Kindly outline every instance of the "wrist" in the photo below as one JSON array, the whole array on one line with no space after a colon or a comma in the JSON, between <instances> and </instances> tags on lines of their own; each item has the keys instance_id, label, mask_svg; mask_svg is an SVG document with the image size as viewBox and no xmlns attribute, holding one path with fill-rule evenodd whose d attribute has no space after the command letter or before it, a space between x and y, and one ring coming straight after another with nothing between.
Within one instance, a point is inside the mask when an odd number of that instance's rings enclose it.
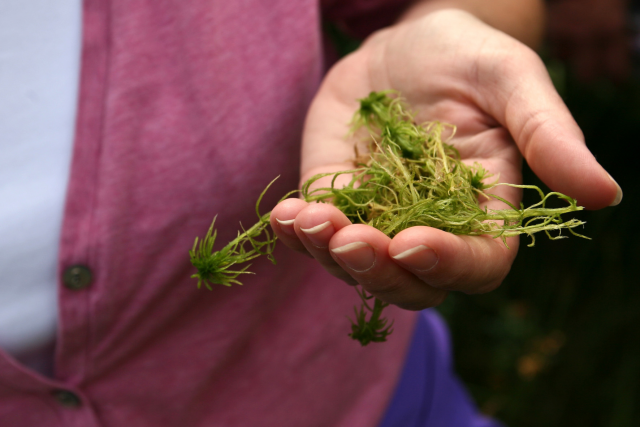
<instances>
[{"instance_id":1,"label":"wrist","mask_svg":"<svg viewBox=\"0 0 640 427\"><path fill-rule=\"evenodd\" d=\"M545 6L542 0L430 0L426 1L418 1L403 14L397 22L402 23L417 20L429 15L447 10L455 10L468 13L492 27L505 33L534 49L539 47L543 39L544 27Z\"/></svg>"}]
</instances>

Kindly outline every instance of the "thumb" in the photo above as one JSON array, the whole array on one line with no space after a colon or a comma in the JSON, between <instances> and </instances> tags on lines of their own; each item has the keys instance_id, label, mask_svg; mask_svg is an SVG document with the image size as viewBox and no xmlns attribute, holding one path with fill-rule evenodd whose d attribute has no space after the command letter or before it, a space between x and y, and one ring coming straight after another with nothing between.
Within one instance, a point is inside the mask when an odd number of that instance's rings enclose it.
<instances>
[{"instance_id":1,"label":"thumb","mask_svg":"<svg viewBox=\"0 0 640 427\"><path fill-rule=\"evenodd\" d=\"M563 193L577 199L578 203L588 209L598 209L619 203L622 198L622 191L619 186L597 161L586 146L582 132L554 87L543 63L533 51L520 49L520 55L503 57L501 63L489 75L478 77L490 80L487 85L480 84L481 97L489 101L485 107L499 122L509 130L521 152L536 175L553 190ZM492 88L491 93L485 88Z\"/></svg>"}]
</instances>

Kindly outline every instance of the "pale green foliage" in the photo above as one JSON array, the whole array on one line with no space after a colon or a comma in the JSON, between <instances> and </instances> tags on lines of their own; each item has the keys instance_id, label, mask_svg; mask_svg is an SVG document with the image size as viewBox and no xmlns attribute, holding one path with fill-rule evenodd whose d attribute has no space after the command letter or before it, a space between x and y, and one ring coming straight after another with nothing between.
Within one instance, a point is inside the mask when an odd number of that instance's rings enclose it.
<instances>
[{"instance_id":1,"label":"pale green foliage","mask_svg":"<svg viewBox=\"0 0 640 427\"><path fill-rule=\"evenodd\" d=\"M534 245L534 234L543 230L552 239L563 238L559 233L563 228L578 236L572 229L584 224L576 219L564 221L560 215L581 210L574 199L559 193L545 194L536 186L484 182L492 176L479 164L469 166L462 162L456 149L443 140L443 133L453 138L455 126L436 122L417 124L401 98L392 92L374 92L360 101L360 109L355 113L352 123L352 132L355 136L364 127L368 152L364 155L355 154L354 169L336 173L319 174L308 180L300 191L305 201L333 203L353 222L371 225L391 237L405 229L419 225L433 227L458 235L488 235L506 241L507 237L522 234L530 236ZM276 238L267 229L270 214L260 215L257 209L264 191L255 206L259 221L218 252L212 252L216 235L212 225L199 247L197 238L190 253L192 262L198 271L193 277L198 278L198 286L214 283L225 285L241 284L237 278L241 274L248 274L247 267L236 267L263 254L271 258ZM391 331L391 325L380 314L388 304L368 294L363 290L358 290L363 302L352 324L351 337L366 345L371 342L383 342ZM500 185L536 190L540 195L541 201L527 208L518 207L488 191ZM510 208L502 210L489 210L480 207L478 198L492 198L503 202ZM567 201L568 206L554 209L545 206L551 196ZM329 187L311 188L314 183L325 176L334 176ZM334 185L340 175L351 176L349 184L339 188ZM373 307L368 303L374 298Z\"/></svg>"},{"instance_id":2,"label":"pale green foliage","mask_svg":"<svg viewBox=\"0 0 640 427\"><path fill-rule=\"evenodd\" d=\"M392 328L393 322L388 323L388 319L381 317L382 310L389 304L366 293L364 290L356 288L361 298L362 302L360 309L354 306L355 317L355 321L351 320L352 326L352 332L349 336L358 341L364 346L372 342L385 342L387 336L393 332ZM374 299L374 304L372 308L369 303L370 299ZM367 312L371 313L367 320Z\"/></svg>"},{"instance_id":3,"label":"pale green foliage","mask_svg":"<svg viewBox=\"0 0 640 427\"><path fill-rule=\"evenodd\" d=\"M210 290L210 284L217 284L228 286L235 284L243 285L237 278L240 274L254 274L247 269L251 266L238 267L243 264L264 254L275 264L275 259L272 254L274 250L277 238L268 230L270 212L260 216L259 205L268 188L274 183L275 179L262 192L256 204L256 211L259 221L249 229L238 232L238 236L219 251L214 253L213 249L218 232L214 230L215 218L206 235L201 242L197 237L190 253L192 265L198 270L192 277L198 279L198 289L204 284Z\"/></svg>"},{"instance_id":4,"label":"pale green foliage","mask_svg":"<svg viewBox=\"0 0 640 427\"><path fill-rule=\"evenodd\" d=\"M574 219L564 221L560 215L582 209L575 200L559 193L544 194L538 187L503 183L488 184L484 181L491 176L480 164L469 166L462 162L456 149L443 141L443 132L453 135L456 129L451 125L434 122L417 125L399 97L391 98L386 93L373 93L361 102L361 108L353 119L354 131L364 125L368 130L369 154L360 158L354 170L313 176L302 188L302 194L306 201L329 201L338 207L352 222L371 225L391 237L406 228L422 225L436 228L460 235L486 235L503 238L521 234L532 236L537 232L576 228L584 223ZM487 191L501 185L537 190L542 200L529 208L518 207ZM487 210L479 207L478 197L497 199L507 204L511 209L499 210ZM549 209L544 206L550 197L557 197L567 201L569 206L557 209ZM312 184L328 174L334 176L331 186L311 189ZM337 189L333 184L338 175L353 175L350 184ZM548 236L555 239L560 236Z\"/></svg>"}]
</instances>

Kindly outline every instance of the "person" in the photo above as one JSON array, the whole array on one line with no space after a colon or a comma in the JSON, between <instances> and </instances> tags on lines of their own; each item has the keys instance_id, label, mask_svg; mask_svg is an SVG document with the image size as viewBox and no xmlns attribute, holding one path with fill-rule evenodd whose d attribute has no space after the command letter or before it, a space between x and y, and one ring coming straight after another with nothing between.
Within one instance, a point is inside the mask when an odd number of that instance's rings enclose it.
<instances>
[{"instance_id":1,"label":"person","mask_svg":"<svg viewBox=\"0 0 640 427\"><path fill-rule=\"evenodd\" d=\"M376 34L357 52L336 65L326 78L310 109L303 140L302 181L320 172L347 170L350 146L344 142L350 115L356 108L355 100L374 90L398 89L420 113L416 120L436 119L458 125L453 143L468 162L478 161L505 182L520 183L520 156L524 156L533 171L553 189L572 196L589 210L619 203L622 193L611 177L597 163L585 145L580 130L554 90L541 61L531 50L467 14L455 11L439 11L419 20L411 13L405 23ZM329 272L348 281L355 281L392 303L412 310L438 305L451 290L469 293L487 292L498 286L507 274L516 254L517 239L512 239L507 247L498 239L458 236L427 227L413 227L390 239L371 227L350 224L346 217L330 204L310 204L292 199L280 203L273 211L272 225L278 236L289 247L314 256ZM503 187L502 197L518 206L520 199L519 190ZM513 22L513 11L502 5L507 22ZM438 8L437 2L424 5L426 11ZM489 202L488 208L504 208L500 203ZM497 19L492 9L487 20ZM326 227L320 232L315 232L320 225Z\"/></svg>"},{"instance_id":2,"label":"person","mask_svg":"<svg viewBox=\"0 0 640 427\"><path fill-rule=\"evenodd\" d=\"M272 217L273 230L286 245L310 257L280 247L277 267L258 259L242 287L214 287L211 292L196 289L187 253L196 235L202 235L217 212L218 241L232 240L238 223L255 222L254 203L265 184L281 175L262 202L273 207L280 196L314 173L340 170L353 154L343 136L357 100L373 90L395 89L403 93L424 119L436 118L459 126L453 142L467 161L478 161L504 181L519 182L521 155L552 189L569 194L590 210L620 202L622 191L586 148L580 130L554 90L541 62L532 49L540 42L542 5L538 0L436 0L414 3L392 0L303 2L244 2L88 0L83 3L81 57L75 134L58 248L57 270L44 285L57 288L57 324L37 353L46 359L48 344L56 344L52 371L23 357L33 349L3 349L0 359L0 425L5 426L337 426L475 426L495 424L479 415L452 372L447 332L434 311L414 312L440 303L448 291L485 292L497 286L509 270L518 243L511 238L510 249L486 237L464 238L425 228L409 229L390 240L369 227L349 224L333 207L289 199L275 206ZM357 283L395 305L387 310L396 323L388 342L362 348L348 338L348 315L360 297L342 282ZM319 13L362 35L373 32L359 50L335 64L324 78ZM52 254L17 238L23 275ZM518 191L504 190L501 195L512 202L519 201ZM33 172L47 180L48 168ZM3 148L21 141L3 139Z\"/></svg>"}]
</instances>

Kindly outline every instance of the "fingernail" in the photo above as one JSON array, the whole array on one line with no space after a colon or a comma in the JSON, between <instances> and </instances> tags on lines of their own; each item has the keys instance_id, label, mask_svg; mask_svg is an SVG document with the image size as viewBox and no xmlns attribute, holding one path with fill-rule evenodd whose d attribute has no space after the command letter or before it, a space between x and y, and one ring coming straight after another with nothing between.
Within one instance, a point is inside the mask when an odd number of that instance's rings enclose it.
<instances>
[{"instance_id":1,"label":"fingernail","mask_svg":"<svg viewBox=\"0 0 640 427\"><path fill-rule=\"evenodd\" d=\"M434 268L439 263L439 258L434 250L424 245L420 245L407 250L391 258L401 261L404 264L416 271L421 272L426 272Z\"/></svg>"},{"instance_id":2,"label":"fingernail","mask_svg":"<svg viewBox=\"0 0 640 427\"><path fill-rule=\"evenodd\" d=\"M279 224L284 225L292 225L294 223L295 219L285 220L281 220L277 218L276 219L276 220Z\"/></svg>"},{"instance_id":3,"label":"fingernail","mask_svg":"<svg viewBox=\"0 0 640 427\"><path fill-rule=\"evenodd\" d=\"M614 200L610 205L611 206L617 206L621 201L623 197L623 193L621 188L618 183L614 180L612 176L609 173L609 178L613 181L617 188L617 192L616 196Z\"/></svg>"},{"instance_id":4,"label":"fingernail","mask_svg":"<svg viewBox=\"0 0 640 427\"><path fill-rule=\"evenodd\" d=\"M365 272L371 269L375 264L375 253L372 246L365 242L354 242L331 250L347 267L356 272Z\"/></svg>"},{"instance_id":5,"label":"fingernail","mask_svg":"<svg viewBox=\"0 0 640 427\"><path fill-rule=\"evenodd\" d=\"M295 231L293 227L292 226L295 220L296 219L285 220L281 220L277 218L276 217L276 221L281 225L280 229L285 233L289 235L295 235Z\"/></svg>"},{"instance_id":6,"label":"fingernail","mask_svg":"<svg viewBox=\"0 0 640 427\"><path fill-rule=\"evenodd\" d=\"M311 243L315 246L319 248L326 248L330 239L333 234L333 227L331 221L327 221L311 228L299 228L307 237Z\"/></svg>"}]
</instances>

